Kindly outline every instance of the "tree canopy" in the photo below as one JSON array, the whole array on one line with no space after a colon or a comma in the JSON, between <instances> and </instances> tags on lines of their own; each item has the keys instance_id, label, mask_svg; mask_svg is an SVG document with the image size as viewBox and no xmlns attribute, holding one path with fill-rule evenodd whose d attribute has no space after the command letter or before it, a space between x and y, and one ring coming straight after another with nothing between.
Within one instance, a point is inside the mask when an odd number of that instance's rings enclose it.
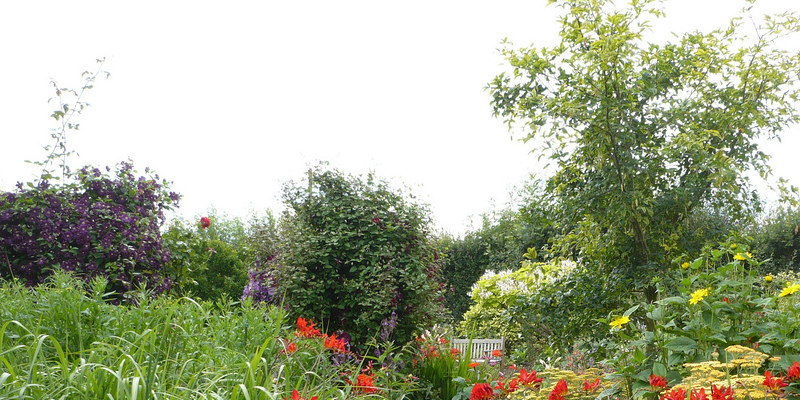
<instances>
[{"instance_id":1,"label":"tree canopy","mask_svg":"<svg viewBox=\"0 0 800 400\"><path fill-rule=\"evenodd\" d=\"M561 20L560 44L551 48L513 48L508 44L502 52L512 69L495 77L489 85L495 115L503 117L511 128L522 128L524 141L533 140L537 147L535 151L555 165L557 171L547 182L547 191L558 200L560 214L576 241L561 241L589 262L602 263L605 271L620 267L651 299L654 291L649 279L661 272L683 251L679 245L685 224L697 210L707 207L724 210L734 216L745 215L760 204L746 172L755 171L765 178L771 174L768 155L759 148L758 139L779 139L780 132L800 119L796 106L800 55L780 49L779 39L800 29L796 15L767 16L748 36L743 18L734 19L728 27L705 33L697 31L676 36L670 43L653 43L646 40L650 17L664 17L657 0L634 0L622 11L605 0L551 1L567 11Z\"/></svg>"}]
</instances>

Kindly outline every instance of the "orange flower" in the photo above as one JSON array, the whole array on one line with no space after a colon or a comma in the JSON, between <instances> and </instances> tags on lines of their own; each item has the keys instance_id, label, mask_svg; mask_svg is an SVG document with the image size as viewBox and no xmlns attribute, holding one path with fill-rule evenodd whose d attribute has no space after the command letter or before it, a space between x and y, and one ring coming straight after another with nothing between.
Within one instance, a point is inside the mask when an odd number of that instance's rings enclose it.
<instances>
[{"instance_id":1,"label":"orange flower","mask_svg":"<svg viewBox=\"0 0 800 400\"><path fill-rule=\"evenodd\" d=\"M354 384L354 388L356 392L364 393L366 394L375 393L379 390L373 386L373 376L362 373L357 376L356 386Z\"/></svg>"},{"instance_id":2,"label":"orange flower","mask_svg":"<svg viewBox=\"0 0 800 400\"><path fill-rule=\"evenodd\" d=\"M291 354L295 352L297 350L297 346L296 343L290 343L287 348L287 353Z\"/></svg>"},{"instance_id":3,"label":"orange flower","mask_svg":"<svg viewBox=\"0 0 800 400\"><path fill-rule=\"evenodd\" d=\"M491 354L492 354L492 357L498 358L503 356L503 354L501 350L493 350Z\"/></svg>"},{"instance_id":4,"label":"orange flower","mask_svg":"<svg viewBox=\"0 0 800 400\"><path fill-rule=\"evenodd\" d=\"M332 350L336 352L342 353L346 352L344 340L336 338L336 335L332 335L328 336L326 334L324 343L324 347Z\"/></svg>"},{"instance_id":5,"label":"orange flower","mask_svg":"<svg viewBox=\"0 0 800 400\"><path fill-rule=\"evenodd\" d=\"M297 322L297 329L295 333L296 336L309 338L322 336L319 330L314 328L315 324L310 320L306 321L303 317L298 317Z\"/></svg>"},{"instance_id":6,"label":"orange flower","mask_svg":"<svg viewBox=\"0 0 800 400\"><path fill-rule=\"evenodd\" d=\"M468 365L470 368L474 368L478 366L480 364L477 362L473 362Z\"/></svg>"},{"instance_id":7,"label":"orange flower","mask_svg":"<svg viewBox=\"0 0 800 400\"><path fill-rule=\"evenodd\" d=\"M457 348L452 348L450 351L451 356L454 358L458 357L460 354L461 353L459 349Z\"/></svg>"},{"instance_id":8,"label":"orange flower","mask_svg":"<svg viewBox=\"0 0 800 400\"><path fill-rule=\"evenodd\" d=\"M292 400L304 400L304 399L300 397L299 393L295 388L292 393ZM317 398L319 397L315 396L308 400L317 400ZM289 400L285 398L284 400Z\"/></svg>"}]
</instances>

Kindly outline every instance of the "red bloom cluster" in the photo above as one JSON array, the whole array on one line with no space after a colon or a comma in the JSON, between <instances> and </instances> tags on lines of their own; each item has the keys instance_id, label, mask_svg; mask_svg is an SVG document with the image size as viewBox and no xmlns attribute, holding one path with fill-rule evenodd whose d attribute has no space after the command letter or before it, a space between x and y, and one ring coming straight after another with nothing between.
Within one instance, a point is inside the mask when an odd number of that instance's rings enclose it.
<instances>
[{"instance_id":1,"label":"red bloom cluster","mask_svg":"<svg viewBox=\"0 0 800 400\"><path fill-rule=\"evenodd\" d=\"M304 399L300 397L299 393L295 388L292 393L292 400L304 400ZM317 398L319 397L315 396L308 400L317 400ZM285 398L284 400L289 400Z\"/></svg>"},{"instance_id":2,"label":"red bloom cluster","mask_svg":"<svg viewBox=\"0 0 800 400\"><path fill-rule=\"evenodd\" d=\"M529 373L523 368L519 372L518 382L524 386L532 386L537 389L539 388L543 380L542 378L538 378L535 370L533 370Z\"/></svg>"},{"instance_id":3,"label":"red bloom cluster","mask_svg":"<svg viewBox=\"0 0 800 400\"><path fill-rule=\"evenodd\" d=\"M495 389L499 390L502 394L508 394L513 392L519 388L518 383L518 378L515 378L509 381L507 386L502 376L498 380Z\"/></svg>"},{"instance_id":4,"label":"red bloom cluster","mask_svg":"<svg viewBox=\"0 0 800 400\"><path fill-rule=\"evenodd\" d=\"M211 223L210 219L207 217L202 217L200 220L200 224L202 229L205 229L210 227Z\"/></svg>"},{"instance_id":5,"label":"red bloom cluster","mask_svg":"<svg viewBox=\"0 0 800 400\"><path fill-rule=\"evenodd\" d=\"M789 367L787 372L788 376L787 377L788 381L792 382L798 380L800 380L800 363L796 360L793 365Z\"/></svg>"},{"instance_id":6,"label":"red bloom cluster","mask_svg":"<svg viewBox=\"0 0 800 400\"><path fill-rule=\"evenodd\" d=\"M591 394L595 392L600 385L600 378L597 378L594 382L590 383L587 378L584 383L584 388L583 386L584 391Z\"/></svg>"},{"instance_id":7,"label":"red bloom cluster","mask_svg":"<svg viewBox=\"0 0 800 400\"><path fill-rule=\"evenodd\" d=\"M660 376L654 374L649 377L649 382L652 390L655 391L659 391L666 390L667 388L667 384L664 378Z\"/></svg>"},{"instance_id":8,"label":"red bloom cluster","mask_svg":"<svg viewBox=\"0 0 800 400\"><path fill-rule=\"evenodd\" d=\"M373 376L362 373L357 376L356 384L354 386L355 391L358 393L362 393L367 394L375 393L379 390L373 385Z\"/></svg>"},{"instance_id":9,"label":"red bloom cluster","mask_svg":"<svg viewBox=\"0 0 800 400\"><path fill-rule=\"evenodd\" d=\"M548 400L564 400L566 393L567 395L568 389L567 384L565 380L561 378L557 383L554 388L548 396Z\"/></svg>"},{"instance_id":10,"label":"red bloom cluster","mask_svg":"<svg viewBox=\"0 0 800 400\"><path fill-rule=\"evenodd\" d=\"M717 387L716 385L712 385L711 390L712 400L734 400L733 393L733 389L730 387Z\"/></svg>"},{"instance_id":11,"label":"red bloom cluster","mask_svg":"<svg viewBox=\"0 0 800 400\"><path fill-rule=\"evenodd\" d=\"M345 347L346 342L342 339L337 338L335 334L330 336L326 335L323 335L325 339L324 342L324 347L340 353L344 353L347 351Z\"/></svg>"},{"instance_id":12,"label":"red bloom cluster","mask_svg":"<svg viewBox=\"0 0 800 400\"><path fill-rule=\"evenodd\" d=\"M303 317L298 317L297 322L297 328L295 334L296 336L309 338L316 337L321 337L322 335L320 331L314 327L316 325L310 320L306 321Z\"/></svg>"},{"instance_id":13,"label":"red bloom cluster","mask_svg":"<svg viewBox=\"0 0 800 400\"><path fill-rule=\"evenodd\" d=\"M461 351L457 348L452 348L450 351L451 356L454 358L456 358L460 355Z\"/></svg>"},{"instance_id":14,"label":"red bloom cluster","mask_svg":"<svg viewBox=\"0 0 800 400\"><path fill-rule=\"evenodd\" d=\"M704 388L700 388L699 390L695 390L697 389L692 390L690 396L690 400L708 400Z\"/></svg>"},{"instance_id":15,"label":"red bloom cluster","mask_svg":"<svg viewBox=\"0 0 800 400\"><path fill-rule=\"evenodd\" d=\"M686 393L685 389L679 388L680 389L673 390L668 393L665 393L661 395L660 400L686 400Z\"/></svg>"},{"instance_id":16,"label":"red bloom cluster","mask_svg":"<svg viewBox=\"0 0 800 400\"><path fill-rule=\"evenodd\" d=\"M470 400L486 400L490 399L494 396L494 392L492 388L489 384L485 383L478 383L473 386L470 397Z\"/></svg>"},{"instance_id":17,"label":"red bloom cluster","mask_svg":"<svg viewBox=\"0 0 800 400\"><path fill-rule=\"evenodd\" d=\"M788 386L788 383L783 382L782 378L773 377L770 371L765 371L765 378L761 385L766 386L768 392L771 393L779 394L783 392L783 387Z\"/></svg>"},{"instance_id":18,"label":"red bloom cluster","mask_svg":"<svg viewBox=\"0 0 800 400\"><path fill-rule=\"evenodd\" d=\"M499 358L503 356L503 354L501 350L495 349L497 350L493 350L491 354L492 354L492 357Z\"/></svg>"}]
</instances>

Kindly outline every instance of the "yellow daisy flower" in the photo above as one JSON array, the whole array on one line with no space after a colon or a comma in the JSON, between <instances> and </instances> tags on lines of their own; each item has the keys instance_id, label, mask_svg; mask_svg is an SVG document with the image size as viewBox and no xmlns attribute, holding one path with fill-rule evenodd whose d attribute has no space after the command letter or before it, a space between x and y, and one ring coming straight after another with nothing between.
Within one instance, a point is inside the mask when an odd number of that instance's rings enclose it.
<instances>
[{"instance_id":1,"label":"yellow daisy flower","mask_svg":"<svg viewBox=\"0 0 800 400\"><path fill-rule=\"evenodd\" d=\"M620 316L622 317L617 317L615 320L608 324L613 328L619 328L623 325L629 322L630 322L630 318L627 316Z\"/></svg>"},{"instance_id":2,"label":"yellow daisy flower","mask_svg":"<svg viewBox=\"0 0 800 400\"><path fill-rule=\"evenodd\" d=\"M705 289L699 289L692 293L690 298L689 303L694 305L695 304L699 303L702 299L708 295L709 289L707 288Z\"/></svg>"},{"instance_id":3,"label":"yellow daisy flower","mask_svg":"<svg viewBox=\"0 0 800 400\"><path fill-rule=\"evenodd\" d=\"M772 282L773 278L771 275L766 275L764 278L766 282Z\"/></svg>"},{"instance_id":4,"label":"yellow daisy flower","mask_svg":"<svg viewBox=\"0 0 800 400\"><path fill-rule=\"evenodd\" d=\"M688 262L683 262L685 263L681 264L681 268L684 269L688 269L690 265Z\"/></svg>"},{"instance_id":5,"label":"yellow daisy flower","mask_svg":"<svg viewBox=\"0 0 800 400\"><path fill-rule=\"evenodd\" d=\"M779 297L784 297L793 294L799 290L800 290L800 284L796 283L796 284L789 285L782 290L782 291L779 295Z\"/></svg>"}]
</instances>

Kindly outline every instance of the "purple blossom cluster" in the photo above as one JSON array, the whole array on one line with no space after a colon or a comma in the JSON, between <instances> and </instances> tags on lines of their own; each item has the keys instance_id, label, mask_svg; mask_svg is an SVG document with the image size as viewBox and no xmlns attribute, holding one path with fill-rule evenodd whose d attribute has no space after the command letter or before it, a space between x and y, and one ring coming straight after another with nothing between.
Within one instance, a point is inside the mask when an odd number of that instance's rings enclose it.
<instances>
[{"instance_id":1,"label":"purple blossom cluster","mask_svg":"<svg viewBox=\"0 0 800 400\"><path fill-rule=\"evenodd\" d=\"M29 285L40 284L56 268L74 272L87 279L102 275L109 280L109 289L121 294L142 285L156 292L168 290L172 280L163 273L170 260L169 250L161 244L160 226L164 223L164 211L178 205L179 195L167 191L167 182L158 182L158 177L136 177L131 163L122 162L116 171L116 177L110 177L96 168L84 167L73 176L74 182L52 187L46 180L23 189L19 184L17 192L0 193L0 277L21 279Z\"/></svg>"},{"instance_id":2,"label":"purple blossom cluster","mask_svg":"<svg viewBox=\"0 0 800 400\"><path fill-rule=\"evenodd\" d=\"M269 303L274 301L276 292L275 281L269 270L262 269L260 260L256 259L256 268L249 271L249 282L245 287L243 291L242 299L251 298L254 304L261 303Z\"/></svg>"}]
</instances>

